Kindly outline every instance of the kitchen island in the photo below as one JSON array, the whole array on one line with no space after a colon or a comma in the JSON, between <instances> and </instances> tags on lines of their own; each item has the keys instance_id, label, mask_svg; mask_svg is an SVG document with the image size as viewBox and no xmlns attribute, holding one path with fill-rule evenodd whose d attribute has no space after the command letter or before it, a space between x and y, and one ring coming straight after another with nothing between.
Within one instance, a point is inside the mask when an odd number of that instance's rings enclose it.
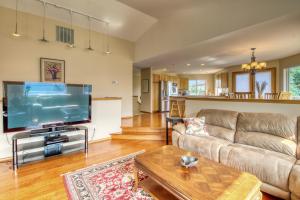
<instances>
[{"instance_id":1,"label":"kitchen island","mask_svg":"<svg viewBox=\"0 0 300 200\"><path fill-rule=\"evenodd\" d=\"M174 96L170 98L173 100L179 99L185 101L184 106L185 104L185 116L195 116L199 110L204 109L219 109L232 110L240 112L263 112L276 113L280 113L291 116L300 116L300 100L282 100L260 99L230 99L225 97L215 96Z\"/></svg>"}]
</instances>

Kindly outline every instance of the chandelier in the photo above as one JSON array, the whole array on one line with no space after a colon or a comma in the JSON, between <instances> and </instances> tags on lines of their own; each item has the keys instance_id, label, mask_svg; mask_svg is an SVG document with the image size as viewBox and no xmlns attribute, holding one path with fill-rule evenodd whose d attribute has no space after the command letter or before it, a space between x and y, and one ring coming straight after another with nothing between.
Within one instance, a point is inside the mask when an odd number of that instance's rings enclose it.
<instances>
[{"instance_id":1,"label":"chandelier","mask_svg":"<svg viewBox=\"0 0 300 200\"><path fill-rule=\"evenodd\" d=\"M256 61L255 52L256 48L251 48L252 53L251 54L251 62L247 64L243 64L242 67L243 70L246 71L251 71L249 72L253 75L257 72L255 71L261 70L266 68L266 63L264 62L258 62Z\"/></svg>"}]
</instances>

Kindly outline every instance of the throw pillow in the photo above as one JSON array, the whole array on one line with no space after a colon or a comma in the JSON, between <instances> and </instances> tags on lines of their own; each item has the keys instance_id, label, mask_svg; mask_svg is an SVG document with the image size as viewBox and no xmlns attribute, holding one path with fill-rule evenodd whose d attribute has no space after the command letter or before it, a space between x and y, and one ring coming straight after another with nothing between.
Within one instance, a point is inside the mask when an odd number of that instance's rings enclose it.
<instances>
[{"instance_id":1,"label":"throw pillow","mask_svg":"<svg viewBox=\"0 0 300 200\"><path fill-rule=\"evenodd\" d=\"M208 135L206 131L205 130L205 117L201 117L199 118L185 118L183 119L186 127L186 134L198 136L203 136Z\"/></svg>"}]
</instances>

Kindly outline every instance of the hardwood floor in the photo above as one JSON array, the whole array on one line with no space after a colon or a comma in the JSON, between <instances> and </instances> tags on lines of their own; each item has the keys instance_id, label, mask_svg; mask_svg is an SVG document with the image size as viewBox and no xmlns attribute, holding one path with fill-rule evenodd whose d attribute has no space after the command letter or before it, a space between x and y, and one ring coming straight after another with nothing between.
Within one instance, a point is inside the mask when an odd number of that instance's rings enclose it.
<instances>
[{"instance_id":1,"label":"hardwood floor","mask_svg":"<svg viewBox=\"0 0 300 200\"><path fill-rule=\"evenodd\" d=\"M149 141L109 140L89 145L89 152L87 156L83 153L78 153L70 155L53 157L43 161L22 166L18 170L16 175L11 168L11 163L0 163L0 199L7 200L11 199L22 200L27 200L32 199L36 200L40 199L47 200L62 200L67 198L63 183L62 174L115 158L144 149L149 150L154 149L165 144L161 141ZM270 200L274 198L264 194L264 200Z\"/></svg>"},{"instance_id":2,"label":"hardwood floor","mask_svg":"<svg viewBox=\"0 0 300 200\"><path fill-rule=\"evenodd\" d=\"M145 114L138 115L131 118L128 118L122 119L122 127L142 127L163 128L165 127L165 118L170 114L166 113L152 113L154 114L147 113L143 113Z\"/></svg>"},{"instance_id":3,"label":"hardwood floor","mask_svg":"<svg viewBox=\"0 0 300 200\"><path fill-rule=\"evenodd\" d=\"M144 113L144 114L132 117L133 118L128 118L122 119L122 124L121 126L122 130L122 134L112 134L112 139L141 140L165 140L166 136L165 135L165 119L168 114L169 113L155 113L151 114L147 113Z\"/></svg>"},{"instance_id":4,"label":"hardwood floor","mask_svg":"<svg viewBox=\"0 0 300 200\"><path fill-rule=\"evenodd\" d=\"M157 141L139 141L113 140L110 140L92 144L89 147L89 152L86 157L84 153L78 153L66 156L58 156L50 158L44 161L22 166L18 170L16 175L11 168L11 163L0 163L0 199L6 200L13 199L23 200L36 199L45 199L62 200L67 198L63 183L62 174L102 162L144 149L149 150L156 148L164 144L163 142Z\"/></svg>"},{"instance_id":5,"label":"hardwood floor","mask_svg":"<svg viewBox=\"0 0 300 200\"><path fill-rule=\"evenodd\" d=\"M165 144L165 141L119 140L110 140L102 142L89 144L89 152L87 156L83 153L77 153L69 155L53 157L43 161L22 166L18 170L16 174L14 172L11 168L11 162L0 163L0 199L7 200L13 199L20 200L27 200L32 199L37 200L41 199L46 200L63 200L67 198L63 182L62 174L119 157L144 149L147 150L151 150L156 148ZM164 122L165 114L156 113L154 114L146 114L134 117L133 119L122 120L122 125L126 126L141 127L151 126L152 127L163 127L165 126ZM263 200L274 200L277 199L265 194L264 193Z\"/></svg>"}]
</instances>

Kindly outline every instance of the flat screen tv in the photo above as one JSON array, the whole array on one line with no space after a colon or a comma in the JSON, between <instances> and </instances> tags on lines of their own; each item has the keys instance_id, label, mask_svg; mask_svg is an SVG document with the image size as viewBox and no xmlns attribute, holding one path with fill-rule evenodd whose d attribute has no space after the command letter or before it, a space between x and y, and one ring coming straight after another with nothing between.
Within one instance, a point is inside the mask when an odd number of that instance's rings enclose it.
<instances>
[{"instance_id":1,"label":"flat screen tv","mask_svg":"<svg viewBox=\"0 0 300 200\"><path fill-rule=\"evenodd\" d=\"M3 122L4 132L9 132L41 128L45 125L58 124L70 125L91 122L91 96L92 86L90 85L69 84L59 83L33 82L14 82L4 81L3 86L4 91L3 98Z\"/></svg>"}]
</instances>

